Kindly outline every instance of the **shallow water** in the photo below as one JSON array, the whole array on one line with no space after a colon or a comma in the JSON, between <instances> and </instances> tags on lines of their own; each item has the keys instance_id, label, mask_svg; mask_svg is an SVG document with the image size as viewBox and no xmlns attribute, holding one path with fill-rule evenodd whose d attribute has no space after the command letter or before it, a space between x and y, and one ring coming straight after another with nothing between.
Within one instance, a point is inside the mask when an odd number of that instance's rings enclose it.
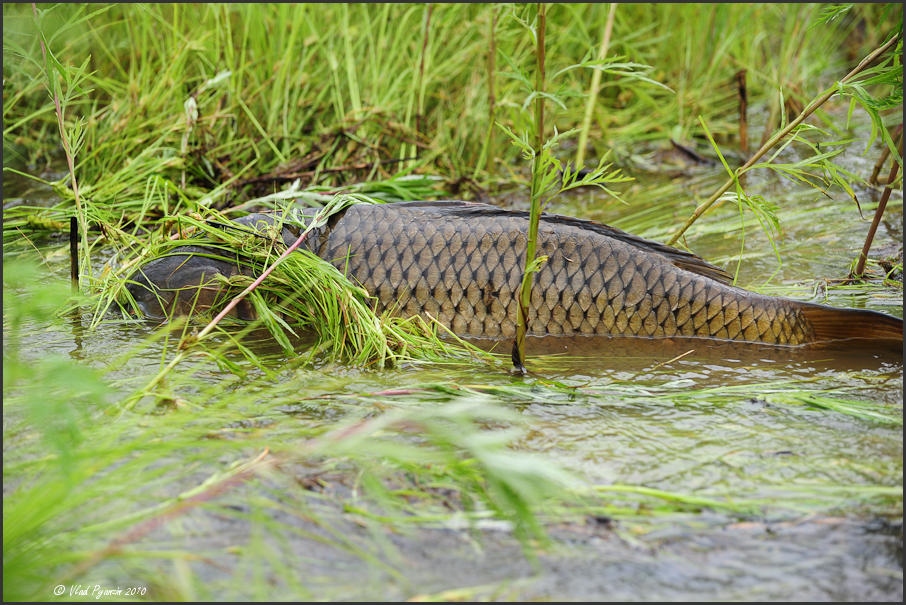
<instances>
[{"instance_id":1,"label":"shallow water","mask_svg":"<svg viewBox=\"0 0 906 605\"><path fill-rule=\"evenodd\" d=\"M273 548L295 560L296 579L318 599L407 599L422 596L456 597L443 591L466 588L466 598L526 600L902 600L902 354L864 349L813 351L707 343L674 343L579 339L528 343L528 376L483 366L414 364L379 372L340 367L292 368L277 374L279 397L255 387L256 378L237 383L226 370L199 361L191 384L174 382L173 390L203 399L216 393L244 395L251 422L289 450L314 428L363 411L446 404L458 398L437 385L483 395L519 414L527 427L516 448L542 455L581 477L605 504L626 513L560 522L548 528L554 542L540 550L538 567L532 567L507 525L488 523L475 532L447 524L405 532L388 527L378 536L346 517L330 497L313 505L286 494L246 494L246 485L224 497L239 509L248 508L248 497L289 498L288 508L317 506L334 529L390 565L392 572L299 532ZM858 191L866 216L861 220L852 203L765 178L749 185L783 192L778 264L767 239L752 220L745 221L745 245L737 282L745 288L844 307L873 309L902 317L902 291L894 287L837 287L862 245L878 191ZM23 331L22 355L33 360L57 353L105 371L124 392L148 380L172 351L173 342L140 343L158 330L155 323L111 317L94 330L87 330L88 316L62 327L30 323ZM637 187L628 207L592 191L579 191L552 204L547 210L598 220L659 241L664 241L723 176L716 171L676 180L656 177ZM206 557L192 566L214 588L255 566L233 556L230 549L253 533L244 519L231 519L215 511L195 510L183 522L155 530L139 543L151 549L174 543ZM738 210L722 206L690 229L685 240L695 253L734 272L740 249ZM902 193L895 191L872 250L902 247ZM709 503L664 515L645 512L659 501L637 488L703 499ZM41 242L55 276L68 280L64 241ZM267 508L271 520L317 533L322 524ZM279 367L283 354L265 340L248 344ZM276 594L299 599L287 577L273 577ZM348 496L349 485L339 478L325 491ZM287 464L286 475L303 478L313 470ZM29 247L15 241L4 248L5 259ZM104 580L104 565L91 573ZM223 435L235 430L225 419Z\"/></svg>"}]
</instances>

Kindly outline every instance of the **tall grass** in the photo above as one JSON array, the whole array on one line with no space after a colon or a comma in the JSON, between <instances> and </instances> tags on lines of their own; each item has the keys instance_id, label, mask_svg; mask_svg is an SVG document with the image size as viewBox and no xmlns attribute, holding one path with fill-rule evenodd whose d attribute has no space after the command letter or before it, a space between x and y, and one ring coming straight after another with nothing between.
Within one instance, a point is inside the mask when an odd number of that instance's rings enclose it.
<instances>
[{"instance_id":1,"label":"tall grass","mask_svg":"<svg viewBox=\"0 0 906 605\"><path fill-rule=\"evenodd\" d=\"M257 205L278 207L290 200L322 205L337 195L363 194L386 200L477 195L514 188L542 206L561 190L595 184L617 198L635 152L676 141L711 142L723 152L729 172L744 162L726 151L739 132L733 74L747 70L751 105L769 116L758 129L773 133L870 51L902 28L900 5L855 5L814 26L825 9L815 5L552 5L545 7L544 84L539 86L536 41L527 34L536 6L455 4L190 4L32 5L4 3L4 174L23 173L52 185L60 200L49 206L23 201L4 210L4 244L65 229L71 216L80 216L82 257L102 261L82 265L81 297L74 298L37 263L19 264L4 253L4 599L50 599L54 582L155 576L150 599L317 598L293 565L292 539L313 539L392 571L386 557L337 527L341 519L368 528L371 537L413 526L503 520L528 547L544 537L545 523L593 511L632 515L612 494L669 511L711 507L749 515L758 503L726 502L634 486L586 488L552 462L520 451L525 418L514 408L528 401L574 395L576 389L534 388L489 398L494 389L399 386L368 395L344 390L334 375L445 357L452 366L476 359L436 347L429 330L369 316L360 296L339 279L322 291L324 307L341 300L379 330L362 334L344 325L335 309L307 317L323 327L323 341L302 359L278 310L291 311L302 278L325 283L325 268L300 255L278 266L258 307L282 345L269 361L248 344L255 326L221 326L197 339L199 325L175 322L101 370L71 358L37 355L21 346L23 332L44 325L60 331L75 308L92 328L123 317L117 299L130 263L171 247L189 226L215 237L207 218L225 219ZM248 573L212 588L192 567L199 555L169 537L193 531L194 515L240 519L257 528L259 540L204 552L205 561L237 555ZM772 401L781 405L817 407L896 426L898 410L874 410L859 400L826 394L798 399L779 394ZM874 107L876 137L902 117L894 80L864 81L851 94ZM160 362L134 376L125 368L150 349ZM594 168L584 177L566 159L585 155ZM276 596L264 570L278 570L286 580ZM813 116L835 135L840 134L819 106ZM257 250L262 265L274 260L272 252ZM414 355L410 337L427 348Z\"/></svg>"},{"instance_id":2,"label":"tall grass","mask_svg":"<svg viewBox=\"0 0 906 605\"><path fill-rule=\"evenodd\" d=\"M5 141L53 140L54 116L44 90L36 32L48 32L48 49L72 67L90 59L85 87L93 92L69 107L69 120L86 122L85 155L77 160L87 187L112 178L129 159L133 165L145 150L168 164L148 167L149 173L167 178L184 170L190 175L188 196L236 177L271 174L280 166L309 156L313 164L309 179L327 185L392 174L402 168L436 171L453 179L473 175L493 118L518 132L530 121L523 103L527 88L515 70L531 71L535 49L525 35L526 7L518 5L270 5L156 5L39 5L36 23L26 5L4 6L5 71L11 93L4 104ZM609 11L606 5L552 5L547 16L549 73L580 64L551 81L559 103L552 107L551 122L561 133L585 122L589 87L595 72L604 74L588 127L583 128L598 158L609 148L623 152L645 141L688 140L701 136L700 115L720 142L733 138L737 125L733 75L747 68L752 105L772 102L780 88L803 104L821 89L823 75L842 66L839 43L856 30L861 19L873 23L857 52L862 54L887 37L896 23L894 10L879 5L855 6L850 17L806 28L815 7L793 8L776 5L623 6L616 14L607 58L597 57ZM99 203L142 197L142 182L122 191L100 191L88 196ZM193 97L200 114L183 153L180 143L186 129L183 107ZM39 165L53 159L48 146L30 145L29 163ZM501 164L519 163L519 150L499 146L496 157ZM486 62L492 21L497 64ZM633 76L644 75L665 86L641 86ZM496 82L494 112L488 106L490 81ZM784 32L796 22L804 23L802 31ZM499 73L482 75L487 66ZM140 164L129 171L141 175Z\"/></svg>"}]
</instances>

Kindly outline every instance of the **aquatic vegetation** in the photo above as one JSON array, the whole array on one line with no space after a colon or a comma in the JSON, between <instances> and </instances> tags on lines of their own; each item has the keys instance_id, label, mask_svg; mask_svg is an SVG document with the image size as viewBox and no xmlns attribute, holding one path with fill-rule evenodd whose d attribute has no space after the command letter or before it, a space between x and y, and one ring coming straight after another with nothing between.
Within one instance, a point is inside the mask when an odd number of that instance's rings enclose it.
<instances>
[{"instance_id":1,"label":"aquatic vegetation","mask_svg":"<svg viewBox=\"0 0 906 605\"><path fill-rule=\"evenodd\" d=\"M871 558L842 561L887 601L903 595L882 578L898 574L899 560L885 551L902 522L902 362L866 359L863 366L841 368L834 360L600 350L587 357L541 353L527 343L528 374L511 374L509 351L487 353L435 335L436 327L376 317L338 272L302 254L285 258L248 297L259 320L172 321L159 325L134 318L124 284L133 267L194 237L243 251L261 268L279 257L267 241L221 227L245 212L359 196L375 202L459 197L527 207L534 179L526 149L541 148L542 185L580 185L540 203L666 242L689 215L733 174L731 187L676 241L735 271L738 283L762 292L902 314L902 255L873 252L864 281L843 283L864 236L860 213L878 208L874 172L894 176L880 238L895 242L903 202L896 129L902 122L901 5L649 4L564 4L545 7L544 85L538 86L537 5L449 4L4 4L4 599L49 600L56 585L142 583L136 598L163 600L571 598L580 581L532 594L529 583L562 544L601 564L588 548L613 549L623 566L674 580L673 569L646 565L699 553L672 549L662 536L739 539L738 525L769 534L778 569L755 561L759 590L736 584L733 600L774 595L765 579L801 570L814 586L839 587L830 548L811 558L815 546L790 547L778 524L865 522L850 535L871 544ZM780 131L790 134L742 175L750 151ZM840 81L861 59L893 40L891 49L856 79ZM78 294L71 292L68 233L78 245ZM595 579L572 552L556 562L589 582ZM232 282L237 294L255 281L240 274ZM465 571L450 563L457 554L476 564ZM420 561L443 572L442 581L417 568ZM318 284L299 298L298 282ZM536 567L501 569L525 559ZM807 107L815 112L789 133Z\"/></svg>"}]
</instances>

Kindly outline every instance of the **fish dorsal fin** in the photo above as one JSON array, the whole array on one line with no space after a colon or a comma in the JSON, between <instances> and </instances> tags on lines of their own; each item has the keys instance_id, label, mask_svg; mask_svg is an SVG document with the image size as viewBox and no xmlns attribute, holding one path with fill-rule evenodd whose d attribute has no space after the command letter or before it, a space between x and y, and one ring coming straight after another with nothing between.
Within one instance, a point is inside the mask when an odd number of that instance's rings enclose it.
<instances>
[{"instance_id":1,"label":"fish dorsal fin","mask_svg":"<svg viewBox=\"0 0 906 605\"><path fill-rule=\"evenodd\" d=\"M542 220L549 225L564 225L583 230L588 230L623 242L646 252L655 253L663 257L678 268L710 278L725 284L732 283L732 276L719 267L711 264L694 254L657 242L640 237L602 223L557 214L543 213ZM472 202L442 201L444 202L411 202L405 204L427 208L434 207L440 209L451 210L464 218L472 218L496 216L520 216L528 220L529 212L504 209L487 204Z\"/></svg>"},{"instance_id":2,"label":"fish dorsal fin","mask_svg":"<svg viewBox=\"0 0 906 605\"><path fill-rule=\"evenodd\" d=\"M731 285L733 280L732 276L723 269L707 262L694 254L688 253L690 258L676 258L672 259L673 264L679 268L701 275L711 278L721 283Z\"/></svg>"},{"instance_id":3,"label":"fish dorsal fin","mask_svg":"<svg viewBox=\"0 0 906 605\"><path fill-rule=\"evenodd\" d=\"M709 263L697 255L657 242L634 235L608 225L586 220L557 215L545 215L545 219L555 223L572 224L579 228L589 229L641 249L647 252L655 253L665 258L678 268L710 278L725 284L730 284L733 277L721 268Z\"/></svg>"}]
</instances>

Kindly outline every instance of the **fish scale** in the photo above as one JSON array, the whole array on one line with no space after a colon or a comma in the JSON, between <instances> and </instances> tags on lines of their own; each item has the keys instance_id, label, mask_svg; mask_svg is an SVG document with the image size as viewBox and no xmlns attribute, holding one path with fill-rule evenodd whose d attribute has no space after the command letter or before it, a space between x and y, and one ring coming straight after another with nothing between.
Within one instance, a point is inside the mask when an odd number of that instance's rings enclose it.
<instances>
[{"instance_id":1,"label":"fish scale","mask_svg":"<svg viewBox=\"0 0 906 605\"><path fill-rule=\"evenodd\" d=\"M599 334L652 337L701 337L750 340L778 344L798 344L810 340L809 327L783 299L760 296L676 266L674 258L681 258L691 266L707 264L676 249L663 254L643 240L629 236L623 241L588 228L589 222L544 215L539 226L539 253L548 257L537 272L529 306L528 333L538 335L580 335ZM395 309L398 313L430 315L462 336L512 338L516 333L517 294L520 288L526 247L527 215L478 204L463 203L397 204L391 213L385 206L356 205L308 246L377 297L377 310ZM718 268L707 266L712 275L722 273Z\"/></svg>"},{"instance_id":2,"label":"fish scale","mask_svg":"<svg viewBox=\"0 0 906 605\"><path fill-rule=\"evenodd\" d=\"M813 344L853 339L875 342L901 349L903 320L872 311L842 309L753 293L731 285L727 273L694 255L591 221L542 213L538 235L538 253L547 257L535 275L528 308L528 333L539 336L603 335L654 338L702 338L784 345ZM354 205L329 220L327 226L313 230L303 246L334 265L374 297L376 311L432 317L462 337L511 338L516 334L517 303L525 262L528 213L507 210L484 204L451 201ZM215 287L205 275L234 273L237 269L198 252L203 248L185 247L143 266L128 288L145 313L154 314L175 290L205 283L208 291ZM254 214L237 220L243 225L275 222L273 215ZM298 237L298 226L284 225L283 238L288 245ZM299 214L311 217L317 210L307 209Z\"/></svg>"}]
</instances>

